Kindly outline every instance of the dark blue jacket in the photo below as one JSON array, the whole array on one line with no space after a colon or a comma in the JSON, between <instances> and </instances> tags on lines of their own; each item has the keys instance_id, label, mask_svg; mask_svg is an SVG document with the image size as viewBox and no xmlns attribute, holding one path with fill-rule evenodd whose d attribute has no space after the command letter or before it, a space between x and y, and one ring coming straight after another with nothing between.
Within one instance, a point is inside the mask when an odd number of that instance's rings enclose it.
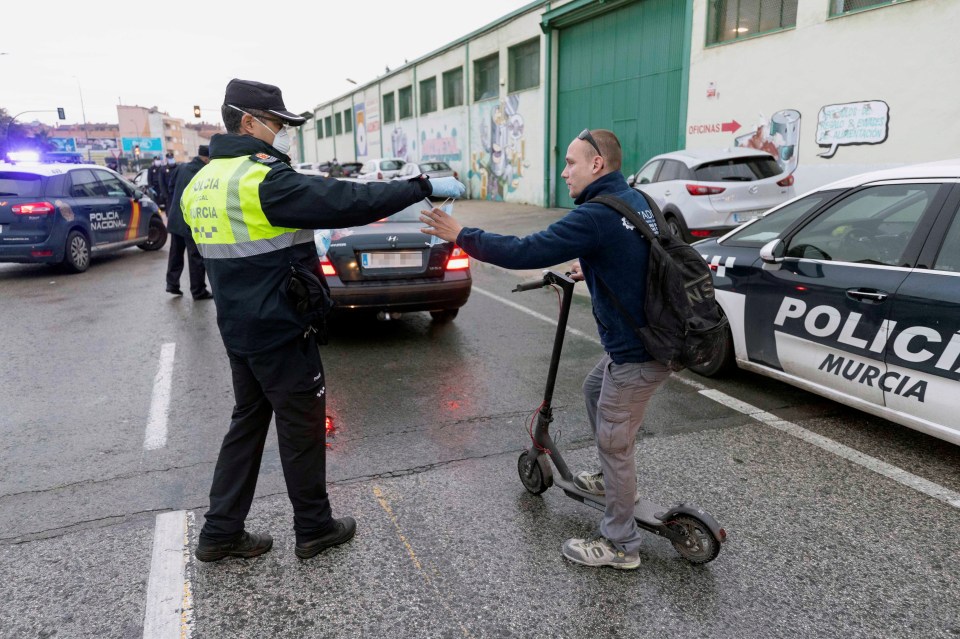
<instances>
[{"instance_id":1,"label":"dark blue jacket","mask_svg":"<svg viewBox=\"0 0 960 639\"><path fill-rule=\"evenodd\" d=\"M603 347L616 363L649 361L653 359L597 280L598 276L615 292L622 305L631 312L637 326L646 326L644 305L650 243L613 209L598 203L584 203L601 194L614 194L628 202L639 212L650 209L644 197L628 186L623 175L618 171L601 177L586 187L575 202L579 206L543 231L521 238L490 233L476 228L463 228L457 239L457 245L476 259L510 269L546 268L579 258L586 283L592 297L594 315Z\"/></svg>"}]
</instances>

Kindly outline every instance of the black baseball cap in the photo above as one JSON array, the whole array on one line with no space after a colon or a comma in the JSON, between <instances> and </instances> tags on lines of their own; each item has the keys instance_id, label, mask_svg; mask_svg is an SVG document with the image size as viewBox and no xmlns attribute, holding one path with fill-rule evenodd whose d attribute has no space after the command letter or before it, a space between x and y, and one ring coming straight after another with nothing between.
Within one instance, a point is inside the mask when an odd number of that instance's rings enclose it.
<instances>
[{"instance_id":1,"label":"black baseball cap","mask_svg":"<svg viewBox=\"0 0 960 639\"><path fill-rule=\"evenodd\" d=\"M207 145L199 145L198 150L198 155L204 157L209 157L209 146Z\"/></svg>"},{"instance_id":2,"label":"black baseball cap","mask_svg":"<svg viewBox=\"0 0 960 639\"><path fill-rule=\"evenodd\" d=\"M286 110L280 89L275 86L254 81L235 79L230 80L226 88L224 103L240 108L254 109L271 113L277 116L287 123L296 126L302 125L306 120L306 118Z\"/></svg>"}]
</instances>

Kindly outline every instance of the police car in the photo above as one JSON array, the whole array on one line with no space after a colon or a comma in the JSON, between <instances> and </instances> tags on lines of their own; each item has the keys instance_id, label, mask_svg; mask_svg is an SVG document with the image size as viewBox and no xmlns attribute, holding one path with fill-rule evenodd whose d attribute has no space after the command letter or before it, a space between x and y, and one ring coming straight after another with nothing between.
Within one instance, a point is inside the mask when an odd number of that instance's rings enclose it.
<instances>
[{"instance_id":1,"label":"police car","mask_svg":"<svg viewBox=\"0 0 960 639\"><path fill-rule=\"evenodd\" d=\"M734 365L790 384L956 444L960 444L960 414L956 404L960 388L960 160L874 172L842 180L789 201L719 239L705 240L694 245L711 265L718 300L731 325L725 350L713 361L693 371L713 377Z\"/></svg>"},{"instance_id":2,"label":"police car","mask_svg":"<svg viewBox=\"0 0 960 639\"><path fill-rule=\"evenodd\" d=\"M147 251L155 251L163 247L167 238L166 226L155 203L132 184L113 171L96 165L54 164L14 164L0 163L0 262L63 264L71 272L83 272L89 267L91 256L135 246Z\"/></svg>"}]
</instances>

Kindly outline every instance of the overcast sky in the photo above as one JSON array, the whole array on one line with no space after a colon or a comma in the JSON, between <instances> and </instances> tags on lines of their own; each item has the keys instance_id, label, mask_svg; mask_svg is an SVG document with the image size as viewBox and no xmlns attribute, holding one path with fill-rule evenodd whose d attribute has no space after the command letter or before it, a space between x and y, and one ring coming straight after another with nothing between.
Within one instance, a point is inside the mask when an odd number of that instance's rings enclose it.
<instances>
[{"instance_id":1,"label":"overcast sky","mask_svg":"<svg viewBox=\"0 0 960 639\"><path fill-rule=\"evenodd\" d=\"M236 77L275 84L281 88L287 108L300 113L352 89L347 77L361 85L394 68L430 52L530 3L526 0L457 0L445 3L414 0L346 2L250 2L219 0L124 0L37 0L3 2L3 27L0 31L0 105L11 115L34 109L53 112L23 114L17 121L57 123L56 107L65 107L68 124L82 122L81 95L87 122L117 122L116 104L152 106L193 123L193 104L203 107L203 120L220 123L219 109L227 82Z\"/></svg>"}]
</instances>

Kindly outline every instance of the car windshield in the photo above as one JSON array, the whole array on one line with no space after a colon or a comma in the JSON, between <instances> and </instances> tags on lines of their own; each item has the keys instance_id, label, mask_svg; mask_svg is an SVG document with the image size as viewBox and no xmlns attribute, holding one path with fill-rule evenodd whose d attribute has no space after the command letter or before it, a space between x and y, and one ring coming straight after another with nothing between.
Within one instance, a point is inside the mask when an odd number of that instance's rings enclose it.
<instances>
[{"instance_id":1,"label":"car windshield","mask_svg":"<svg viewBox=\"0 0 960 639\"><path fill-rule=\"evenodd\" d=\"M430 162L421 164L421 169L426 172L427 171L441 171L450 170L450 167L446 163L440 162Z\"/></svg>"},{"instance_id":2,"label":"car windshield","mask_svg":"<svg viewBox=\"0 0 960 639\"><path fill-rule=\"evenodd\" d=\"M793 222L832 198L841 191L833 190L813 193L771 212L758 220L743 227L722 242L746 246L762 246L771 240L781 237L783 233Z\"/></svg>"},{"instance_id":3,"label":"car windshield","mask_svg":"<svg viewBox=\"0 0 960 639\"><path fill-rule=\"evenodd\" d=\"M401 168L405 163L401 161L395 160L385 160L381 162L381 170L397 170Z\"/></svg>"},{"instance_id":4,"label":"car windshield","mask_svg":"<svg viewBox=\"0 0 960 639\"><path fill-rule=\"evenodd\" d=\"M16 172L0 172L0 196L39 197L42 193L42 176L30 173Z\"/></svg>"},{"instance_id":5,"label":"car windshield","mask_svg":"<svg viewBox=\"0 0 960 639\"><path fill-rule=\"evenodd\" d=\"M771 177L781 174L782 170L772 157L743 157L705 163L695 168L694 172L697 180L718 182L725 181L753 181Z\"/></svg>"}]
</instances>

